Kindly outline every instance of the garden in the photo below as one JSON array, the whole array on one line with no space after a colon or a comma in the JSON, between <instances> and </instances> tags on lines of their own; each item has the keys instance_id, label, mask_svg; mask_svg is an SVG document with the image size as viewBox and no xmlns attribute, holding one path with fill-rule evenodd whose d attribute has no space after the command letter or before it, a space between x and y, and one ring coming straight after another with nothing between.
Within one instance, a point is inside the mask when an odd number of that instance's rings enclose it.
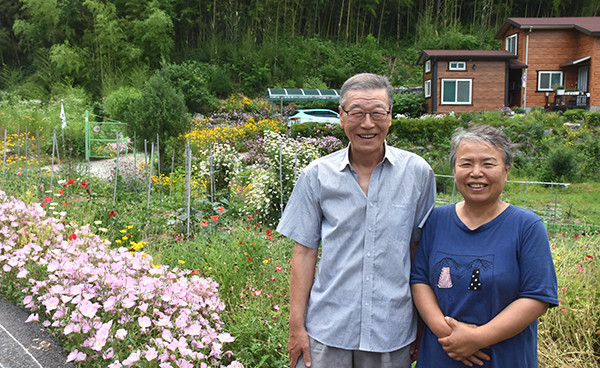
<instances>
[{"instance_id":1,"label":"garden","mask_svg":"<svg viewBox=\"0 0 600 368\"><path fill-rule=\"evenodd\" d=\"M159 132L111 131L116 140L97 149L114 158L107 161L108 179L91 175L85 158L84 118L88 105L85 100L72 95L65 99L67 127L61 129L60 102L16 101L5 97L0 103L0 139L2 162L0 181L0 294L31 312L29 321L39 321L61 341L71 360L83 367L287 367L288 284L293 243L275 232L276 224L300 170L313 160L348 144L339 126L300 124L288 129L264 101L235 95L223 101L220 108L205 115L188 116L180 133L157 136ZM541 316L538 335L540 367L597 367L600 363L600 271L596 265L600 251L600 183L600 114L574 110L563 114L533 110L526 114L506 109L458 116L394 116L387 143L422 154L438 175L438 203L454 200L447 156L452 131L477 122L501 127L517 146L517 155L503 199L536 212L547 222L558 277L560 305ZM125 161L135 147L139 161ZM396 96L399 106L405 97Z\"/></svg>"}]
</instances>

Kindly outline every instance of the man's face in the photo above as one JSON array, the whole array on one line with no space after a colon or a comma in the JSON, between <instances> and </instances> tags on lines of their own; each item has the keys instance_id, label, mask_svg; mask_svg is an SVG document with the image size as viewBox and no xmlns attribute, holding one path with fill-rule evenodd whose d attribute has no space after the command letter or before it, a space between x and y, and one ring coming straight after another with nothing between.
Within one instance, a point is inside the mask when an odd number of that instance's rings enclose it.
<instances>
[{"instance_id":1,"label":"man's face","mask_svg":"<svg viewBox=\"0 0 600 368\"><path fill-rule=\"evenodd\" d=\"M345 106L340 106L339 110L340 116L340 124L349 138L352 155L383 155L384 144L391 122L391 107L388 103L388 96L385 89L376 89L372 90L353 90L348 92L346 96ZM360 116L359 112L374 113L385 113L385 117L380 121L374 121L371 114L364 115L364 117L356 120L351 117L353 115Z\"/></svg>"}]
</instances>

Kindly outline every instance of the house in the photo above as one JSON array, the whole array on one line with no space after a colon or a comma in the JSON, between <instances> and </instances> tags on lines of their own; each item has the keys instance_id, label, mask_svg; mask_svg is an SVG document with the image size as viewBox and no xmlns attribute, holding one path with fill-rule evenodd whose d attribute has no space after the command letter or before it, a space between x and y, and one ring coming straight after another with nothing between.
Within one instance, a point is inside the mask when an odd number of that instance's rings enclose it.
<instances>
[{"instance_id":1,"label":"house","mask_svg":"<svg viewBox=\"0 0 600 368\"><path fill-rule=\"evenodd\" d=\"M453 50L423 50L417 62L424 67L424 88L428 105L428 111L432 113L482 111L501 108L505 106L525 108L544 107L552 109L586 108L592 111L600 111L600 17L562 17L558 18L508 18L497 32L495 38L502 40L502 51L474 50L465 51ZM451 90L452 85L456 87L454 102ZM506 53L513 54L515 58L507 58ZM479 74L482 69L487 70L485 75ZM563 94L558 87L566 88Z\"/></svg>"},{"instance_id":2,"label":"house","mask_svg":"<svg viewBox=\"0 0 600 368\"><path fill-rule=\"evenodd\" d=\"M494 110L510 105L509 78L511 67L520 70L526 66L517 61L517 56L511 52L498 50L423 50L417 62L424 65L424 84L423 89L427 104L427 111L431 113L466 112Z\"/></svg>"}]
</instances>

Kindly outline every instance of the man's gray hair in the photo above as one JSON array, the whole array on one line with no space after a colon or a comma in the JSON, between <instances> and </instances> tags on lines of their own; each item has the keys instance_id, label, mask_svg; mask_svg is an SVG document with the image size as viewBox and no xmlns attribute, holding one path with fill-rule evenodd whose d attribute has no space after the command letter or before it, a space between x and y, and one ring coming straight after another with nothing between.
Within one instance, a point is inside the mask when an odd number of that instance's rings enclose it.
<instances>
[{"instance_id":1,"label":"man's gray hair","mask_svg":"<svg viewBox=\"0 0 600 368\"><path fill-rule=\"evenodd\" d=\"M347 80L343 85L341 89L339 103L343 108L346 101L346 95L349 91L356 90L368 90L385 89L388 96L388 101L390 108L393 104L393 89L387 77L369 73L361 73L355 75Z\"/></svg>"},{"instance_id":2,"label":"man's gray hair","mask_svg":"<svg viewBox=\"0 0 600 368\"><path fill-rule=\"evenodd\" d=\"M489 144L502 152L505 165L506 168L510 168L512 165L514 155L513 150L513 144L503 132L493 127L486 125L474 125L466 130L461 130L453 134L451 141L450 153L449 158L452 169L455 167L457 149L461 142L466 140L471 141L481 142Z\"/></svg>"}]
</instances>

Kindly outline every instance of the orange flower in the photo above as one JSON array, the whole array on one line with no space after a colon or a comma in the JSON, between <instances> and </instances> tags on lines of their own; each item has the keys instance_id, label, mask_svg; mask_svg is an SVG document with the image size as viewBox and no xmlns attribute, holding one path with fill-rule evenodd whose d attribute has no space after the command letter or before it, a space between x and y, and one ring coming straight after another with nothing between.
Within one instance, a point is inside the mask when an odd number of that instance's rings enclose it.
<instances>
[{"instance_id":1,"label":"orange flower","mask_svg":"<svg viewBox=\"0 0 600 368\"><path fill-rule=\"evenodd\" d=\"M217 221L219 220L219 216L218 215L215 215L211 216L211 219L216 222Z\"/></svg>"},{"instance_id":2,"label":"orange flower","mask_svg":"<svg viewBox=\"0 0 600 368\"><path fill-rule=\"evenodd\" d=\"M200 224L201 224L202 227L206 227L208 226L208 222L204 220L202 220Z\"/></svg>"},{"instance_id":3,"label":"orange flower","mask_svg":"<svg viewBox=\"0 0 600 368\"><path fill-rule=\"evenodd\" d=\"M221 213L225 212L225 208L223 207L218 207L217 210L218 211Z\"/></svg>"},{"instance_id":4,"label":"orange flower","mask_svg":"<svg viewBox=\"0 0 600 368\"><path fill-rule=\"evenodd\" d=\"M191 270L190 275L195 275L199 274L199 269L196 269L192 271Z\"/></svg>"}]
</instances>

